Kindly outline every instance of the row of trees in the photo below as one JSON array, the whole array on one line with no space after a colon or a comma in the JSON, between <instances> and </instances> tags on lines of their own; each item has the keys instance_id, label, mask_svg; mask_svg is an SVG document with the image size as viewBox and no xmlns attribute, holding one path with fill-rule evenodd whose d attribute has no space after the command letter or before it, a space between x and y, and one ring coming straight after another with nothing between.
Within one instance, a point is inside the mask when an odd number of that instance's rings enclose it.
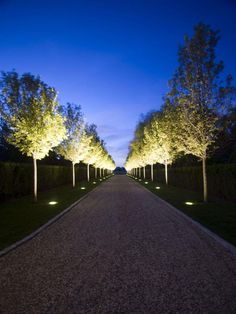
<instances>
[{"instance_id":1,"label":"row of trees","mask_svg":"<svg viewBox=\"0 0 236 314\"><path fill-rule=\"evenodd\" d=\"M56 90L43 82L40 78L27 73L20 76L14 71L10 72L3 72L0 84L0 111L1 123L6 131L6 140L20 150L21 153L33 158L34 170L34 196L37 201L37 160L43 159L53 148L60 157L61 156L72 163L72 172L73 188L75 185L75 165L81 161L87 164L88 169L87 176L89 182L89 165L95 166L95 176L97 173L97 168L100 168L100 172L105 169L109 170L113 170L115 166L113 159L108 153L106 149L103 141L99 138L94 124L90 125L85 124L80 106L68 103L66 106L61 106L58 101Z\"/></svg>"},{"instance_id":2,"label":"row of trees","mask_svg":"<svg viewBox=\"0 0 236 314\"><path fill-rule=\"evenodd\" d=\"M154 111L146 115L137 126L134 139L131 143L129 153L126 162L126 168L133 173L137 175L138 168L143 168L145 178L145 165L151 165L151 177L153 181L153 164L158 163L165 165L165 174L166 184L168 184L168 165L184 154L195 156L202 161L203 185L203 195L204 201L207 201L207 187L206 160L214 150L217 137L221 131L222 125L221 121L226 121L225 117L235 110L233 102L235 94L235 89L232 85L232 77L228 76L223 82L222 72L224 67L222 62L216 62L215 49L219 39L219 32L211 29L208 25L198 24L194 29L193 38L185 37L184 44L179 50L179 65L172 79L169 84L169 91L164 98L164 103L160 111Z\"/></svg>"}]
</instances>

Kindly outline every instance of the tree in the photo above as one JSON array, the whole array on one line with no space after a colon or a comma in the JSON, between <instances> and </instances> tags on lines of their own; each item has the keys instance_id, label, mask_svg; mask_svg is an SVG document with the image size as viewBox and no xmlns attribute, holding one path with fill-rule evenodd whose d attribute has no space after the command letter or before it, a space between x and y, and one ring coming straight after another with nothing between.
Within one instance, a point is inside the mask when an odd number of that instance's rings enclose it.
<instances>
[{"instance_id":1,"label":"tree","mask_svg":"<svg viewBox=\"0 0 236 314\"><path fill-rule=\"evenodd\" d=\"M202 160L203 178L203 187L204 201L207 201L207 187L206 160L209 155L209 148L213 149L219 130L218 123L220 116L231 102L233 94L235 90L231 85L232 79L229 75L224 86L222 80L223 62L216 62L215 57L215 48L219 40L219 32L211 29L208 25L202 24L198 24L194 29L194 33L193 38L185 37L184 44L179 50L179 65L173 79L170 82L171 89L166 98L166 107L171 105L175 107L175 127L174 125L176 143L179 151L196 156Z\"/></svg>"},{"instance_id":2,"label":"tree","mask_svg":"<svg viewBox=\"0 0 236 314\"><path fill-rule=\"evenodd\" d=\"M101 147L100 139L97 132L97 127L95 124L91 124L86 126L86 133L90 136L91 136L90 148L88 152L85 156L83 160L86 164L87 162L87 180L89 183L90 179L90 165L94 165L99 158L101 153L100 147ZM97 176L96 169L95 167L95 177Z\"/></svg>"},{"instance_id":3,"label":"tree","mask_svg":"<svg viewBox=\"0 0 236 314\"><path fill-rule=\"evenodd\" d=\"M54 88L50 87L41 80L40 77L36 77L28 73L24 74L20 77L16 72L2 72L1 87L0 110L2 117L10 131L7 140L21 151L21 153L33 158L34 172L34 194L35 202L37 199L37 160L44 158L53 147L57 146L66 135L66 131L64 125L64 121L59 112L59 105L57 101L57 94Z\"/></svg>"},{"instance_id":4,"label":"tree","mask_svg":"<svg viewBox=\"0 0 236 314\"><path fill-rule=\"evenodd\" d=\"M168 183L168 165L171 164L176 157L176 152L173 140L173 128L171 127L169 115L166 114L165 110L155 113L149 123L144 129L144 141L149 160L153 163L159 163L165 165L165 179L167 185Z\"/></svg>"},{"instance_id":5,"label":"tree","mask_svg":"<svg viewBox=\"0 0 236 314\"><path fill-rule=\"evenodd\" d=\"M72 184L75 188L75 164L78 163L84 159L90 148L90 144L92 137L87 134L86 132L82 114L81 111L81 107L74 104L68 103L65 107L61 109L65 118L66 122L65 122L67 133L67 138L61 142L61 144L56 148L57 152L67 160L71 161L72 165Z\"/></svg>"}]
</instances>

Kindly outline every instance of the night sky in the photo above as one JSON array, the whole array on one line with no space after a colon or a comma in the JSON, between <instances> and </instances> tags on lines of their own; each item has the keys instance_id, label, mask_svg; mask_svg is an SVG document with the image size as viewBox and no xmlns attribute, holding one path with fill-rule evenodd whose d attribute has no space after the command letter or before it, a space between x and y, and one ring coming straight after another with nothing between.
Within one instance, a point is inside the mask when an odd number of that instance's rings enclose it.
<instances>
[{"instance_id":1,"label":"night sky","mask_svg":"<svg viewBox=\"0 0 236 314\"><path fill-rule=\"evenodd\" d=\"M211 25L213 29L220 29L222 38L219 43L217 51L217 57L225 62L225 73L231 73L236 79L236 0L193 0L180 1L168 0L145 1L131 0L109 0L105 1L101 0L68 1L0 0L0 70L8 71L14 69L21 74L27 72L40 75L41 79L58 90L60 103L72 102L81 105L87 121L97 124L99 134L107 144L107 148L118 165L122 165L127 155L129 141L132 139L134 128L141 114L160 107L162 103L162 98L167 90L167 82L172 76L177 65L177 55L178 47L183 41L184 34L192 34L193 26L199 22L203 22Z\"/></svg>"}]
</instances>

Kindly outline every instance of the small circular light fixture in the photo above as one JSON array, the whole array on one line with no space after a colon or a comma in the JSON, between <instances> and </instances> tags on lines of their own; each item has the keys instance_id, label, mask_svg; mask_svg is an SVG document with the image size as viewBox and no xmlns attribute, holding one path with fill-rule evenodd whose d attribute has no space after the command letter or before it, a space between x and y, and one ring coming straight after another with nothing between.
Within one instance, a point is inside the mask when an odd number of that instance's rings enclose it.
<instances>
[{"instance_id":1,"label":"small circular light fixture","mask_svg":"<svg viewBox=\"0 0 236 314\"><path fill-rule=\"evenodd\" d=\"M145 184L148 184L147 180L146 182L145 180Z\"/></svg>"},{"instance_id":2,"label":"small circular light fixture","mask_svg":"<svg viewBox=\"0 0 236 314\"><path fill-rule=\"evenodd\" d=\"M160 189L160 187L158 186L156 186L155 189Z\"/></svg>"},{"instance_id":3,"label":"small circular light fixture","mask_svg":"<svg viewBox=\"0 0 236 314\"><path fill-rule=\"evenodd\" d=\"M195 204L192 202L188 201L184 203L189 206L191 206Z\"/></svg>"},{"instance_id":4,"label":"small circular light fixture","mask_svg":"<svg viewBox=\"0 0 236 314\"><path fill-rule=\"evenodd\" d=\"M54 201L51 201L47 204L51 205L55 205L59 202Z\"/></svg>"},{"instance_id":5,"label":"small circular light fixture","mask_svg":"<svg viewBox=\"0 0 236 314\"><path fill-rule=\"evenodd\" d=\"M96 184L95 180L93 183L94 184Z\"/></svg>"},{"instance_id":6,"label":"small circular light fixture","mask_svg":"<svg viewBox=\"0 0 236 314\"><path fill-rule=\"evenodd\" d=\"M142 181L140 178L139 181Z\"/></svg>"},{"instance_id":7,"label":"small circular light fixture","mask_svg":"<svg viewBox=\"0 0 236 314\"><path fill-rule=\"evenodd\" d=\"M99 180L102 181L102 179Z\"/></svg>"},{"instance_id":8,"label":"small circular light fixture","mask_svg":"<svg viewBox=\"0 0 236 314\"><path fill-rule=\"evenodd\" d=\"M81 187L81 190L85 190L86 188L85 187Z\"/></svg>"}]
</instances>

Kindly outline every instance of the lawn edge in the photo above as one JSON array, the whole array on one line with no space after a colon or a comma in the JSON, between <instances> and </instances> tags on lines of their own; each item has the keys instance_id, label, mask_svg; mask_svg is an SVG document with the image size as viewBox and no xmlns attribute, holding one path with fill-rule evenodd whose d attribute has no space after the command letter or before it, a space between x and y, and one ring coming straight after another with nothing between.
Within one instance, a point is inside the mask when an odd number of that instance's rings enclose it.
<instances>
[{"instance_id":1,"label":"lawn edge","mask_svg":"<svg viewBox=\"0 0 236 314\"><path fill-rule=\"evenodd\" d=\"M42 225L34 231L20 240L3 249L4 250L0 250L0 258L4 256L10 252L15 249L32 239L39 234L45 229L54 223L62 217L71 210L79 203L83 200L88 197L88 195L97 189L98 189L101 184L105 182L103 181L97 186L73 203L68 207L52 218L44 224ZM108 179L106 181L110 179L108 177Z\"/></svg>"},{"instance_id":2,"label":"lawn edge","mask_svg":"<svg viewBox=\"0 0 236 314\"><path fill-rule=\"evenodd\" d=\"M178 214L191 223L199 228L205 233L215 240L215 241L221 245L227 250L231 252L232 254L236 256L236 246L235 246L224 239L220 236L215 233L194 219L183 212L179 209L175 207L171 204L160 197L146 187L141 184L135 180L134 181L135 183L142 187L150 193L156 198L162 202L177 213Z\"/></svg>"}]
</instances>

